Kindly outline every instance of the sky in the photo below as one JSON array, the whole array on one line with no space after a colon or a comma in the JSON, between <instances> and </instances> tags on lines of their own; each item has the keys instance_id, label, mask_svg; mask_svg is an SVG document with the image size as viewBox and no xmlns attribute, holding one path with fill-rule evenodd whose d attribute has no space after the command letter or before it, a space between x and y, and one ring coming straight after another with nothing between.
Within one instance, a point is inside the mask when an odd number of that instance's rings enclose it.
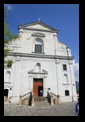
<instances>
[{"instance_id":1,"label":"sky","mask_svg":"<svg viewBox=\"0 0 85 122\"><path fill-rule=\"evenodd\" d=\"M58 40L63 43L67 45L71 50L72 55L74 58L74 69L75 77L76 81L79 81L79 4L4 4L5 8L6 6L8 10L8 15L6 19L7 22L9 26L8 25L9 30L11 30L13 34L18 34L18 26L22 24L27 24L32 22L36 22L39 17L41 21L42 22L50 26L55 28L55 29L59 30L58 36Z\"/></svg>"}]
</instances>

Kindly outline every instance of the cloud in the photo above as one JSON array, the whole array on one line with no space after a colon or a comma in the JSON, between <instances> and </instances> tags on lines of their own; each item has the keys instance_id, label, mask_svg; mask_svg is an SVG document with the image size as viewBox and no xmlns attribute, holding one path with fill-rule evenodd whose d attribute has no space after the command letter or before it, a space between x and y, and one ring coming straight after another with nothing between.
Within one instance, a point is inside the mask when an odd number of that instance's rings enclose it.
<instances>
[{"instance_id":1,"label":"cloud","mask_svg":"<svg viewBox=\"0 0 85 122\"><path fill-rule=\"evenodd\" d=\"M76 63L74 59L74 64L73 62L74 68L75 80L78 81L79 81L79 63Z\"/></svg>"},{"instance_id":2,"label":"cloud","mask_svg":"<svg viewBox=\"0 0 85 122\"><path fill-rule=\"evenodd\" d=\"M4 8L5 7L9 10L13 9L12 8L12 5L8 4L4 4Z\"/></svg>"}]
</instances>

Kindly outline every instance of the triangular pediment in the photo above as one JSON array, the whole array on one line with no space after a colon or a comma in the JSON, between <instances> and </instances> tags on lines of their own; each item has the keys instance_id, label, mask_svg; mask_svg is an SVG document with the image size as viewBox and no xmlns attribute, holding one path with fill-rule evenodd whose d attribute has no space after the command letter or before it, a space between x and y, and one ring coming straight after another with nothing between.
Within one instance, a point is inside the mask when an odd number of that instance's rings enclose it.
<instances>
[{"instance_id":1,"label":"triangular pediment","mask_svg":"<svg viewBox=\"0 0 85 122\"><path fill-rule=\"evenodd\" d=\"M36 72L35 69L31 69L33 70L29 70L28 73L31 74L48 74L48 71L47 71L43 69L42 70L41 72Z\"/></svg>"},{"instance_id":2,"label":"triangular pediment","mask_svg":"<svg viewBox=\"0 0 85 122\"><path fill-rule=\"evenodd\" d=\"M48 25L41 22L32 22L34 23L26 24L25 24L18 26L18 29L22 29L20 28L24 29L28 30L26 29L31 30L29 29L33 30L37 30L48 31L58 32L59 31L54 28L50 26L48 26Z\"/></svg>"},{"instance_id":3,"label":"triangular pediment","mask_svg":"<svg viewBox=\"0 0 85 122\"><path fill-rule=\"evenodd\" d=\"M50 29L43 26L44 25L37 24L35 25L27 26L26 28L30 29L28 28L37 29L46 30L50 30Z\"/></svg>"}]
</instances>

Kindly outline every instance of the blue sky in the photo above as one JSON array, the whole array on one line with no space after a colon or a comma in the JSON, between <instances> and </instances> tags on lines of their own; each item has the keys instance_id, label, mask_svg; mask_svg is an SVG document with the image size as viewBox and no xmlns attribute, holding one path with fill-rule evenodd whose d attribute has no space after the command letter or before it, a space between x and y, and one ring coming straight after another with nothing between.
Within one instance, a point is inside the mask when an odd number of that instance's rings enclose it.
<instances>
[{"instance_id":1,"label":"blue sky","mask_svg":"<svg viewBox=\"0 0 85 122\"><path fill-rule=\"evenodd\" d=\"M74 57L75 63L77 66L78 69L79 67L79 4L5 4L6 7L7 5L8 11L8 16L6 20L9 25L9 29L15 34L19 33L17 27L23 23L24 24L25 24L37 21L37 18L40 18L42 22L59 30L58 37L59 41L60 41L68 46L71 50L72 54Z\"/></svg>"}]
</instances>

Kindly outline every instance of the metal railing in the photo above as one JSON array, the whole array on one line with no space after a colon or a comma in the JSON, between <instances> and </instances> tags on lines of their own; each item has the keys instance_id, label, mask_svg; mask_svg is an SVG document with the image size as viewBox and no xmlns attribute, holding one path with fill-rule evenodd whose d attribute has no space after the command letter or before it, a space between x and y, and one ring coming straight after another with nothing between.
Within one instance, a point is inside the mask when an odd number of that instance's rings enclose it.
<instances>
[{"instance_id":1,"label":"metal railing","mask_svg":"<svg viewBox=\"0 0 85 122\"><path fill-rule=\"evenodd\" d=\"M59 98L60 96L48 91L47 92L47 97L48 101L51 105L58 104L60 100Z\"/></svg>"},{"instance_id":2,"label":"metal railing","mask_svg":"<svg viewBox=\"0 0 85 122\"><path fill-rule=\"evenodd\" d=\"M47 91L47 99L50 105L51 105L51 97L52 97L49 91Z\"/></svg>"},{"instance_id":3,"label":"metal railing","mask_svg":"<svg viewBox=\"0 0 85 122\"><path fill-rule=\"evenodd\" d=\"M32 92L29 92L25 94L20 96L20 102L18 103L23 104L23 103L27 98L28 100L28 105L31 105L32 96Z\"/></svg>"}]
</instances>

